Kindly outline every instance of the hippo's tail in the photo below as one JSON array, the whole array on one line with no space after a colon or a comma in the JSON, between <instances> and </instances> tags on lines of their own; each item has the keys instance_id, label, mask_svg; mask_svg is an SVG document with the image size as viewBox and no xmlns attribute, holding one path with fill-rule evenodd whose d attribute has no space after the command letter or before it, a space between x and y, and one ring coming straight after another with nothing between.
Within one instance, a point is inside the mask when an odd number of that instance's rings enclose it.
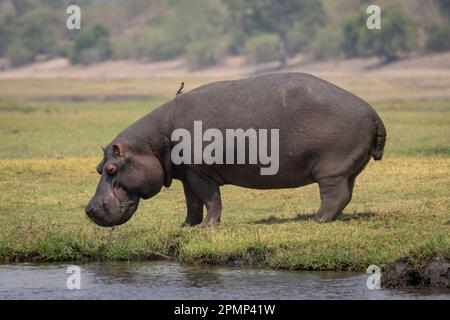
<instances>
[{"instance_id":1,"label":"hippo's tail","mask_svg":"<svg viewBox=\"0 0 450 320\"><path fill-rule=\"evenodd\" d=\"M381 160L383 156L384 148L386 141L386 130L384 125L381 119L377 114L375 119L374 119L376 130L375 140L372 151L372 155L374 160Z\"/></svg>"}]
</instances>

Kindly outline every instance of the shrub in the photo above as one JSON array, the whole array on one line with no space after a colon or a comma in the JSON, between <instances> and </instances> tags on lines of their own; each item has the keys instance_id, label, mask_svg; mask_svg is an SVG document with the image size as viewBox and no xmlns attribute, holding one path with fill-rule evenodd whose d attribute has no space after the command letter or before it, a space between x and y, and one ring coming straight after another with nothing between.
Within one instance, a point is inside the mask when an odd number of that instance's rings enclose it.
<instances>
[{"instance_id":1,"label":"shrub","mask_svg":"<svg viewBox=\"0 0 450 320\"><path fill-rule=\"evenodd\" d=\"M74 63L86 65L96 63L101 61L105 59L104 58L100 52L95 48L90 48L82 51L77 55L76 59L71 60L76 62Z\"/></svg>"},{"instance_id":2,"label":"shrub","mask_svg":"<svg viewBox=\"0 0 450 320\"><path fill-rule=\"evenodd\" d=\"M113 53L115 58L133 58L137 59L142 58L149 58L154 61L168 60L173 59L181 55L184 51L184 41L181 39L179 34L174 34L163 28L144 28L126 35L113 42Z\"/></svg>"},{"instance_id":3,"label":"shrub","mask_svg":"<svg viewBox=\"0 0 450 320\"><path fill-rule=\"evenodd\" d=\"M218 63L225 55L227 50L227 45L225 41L204 40L189 44L186 47L186 52L185 56L189 64L192 69L197 69L206 67L211 66Z\"/></svg>"},{"instance_id":4,"label":"shrub","mask_svg":"<svg viewBox=\"0 0 450 320\"><path fill-rule=\"evenodd\" d=\"M360 14L351 16L345 21L342 32L343 36L342 48L344 53L347 58L351 58L363 55L363 51L361 47L363 38L366 26L365 25L365 15Z\"/></svg>"},{"instance_id":5,"label":"shrub","mask_svg":"<svg viewBox=\"0 0 450 320\"><path fill-rule=\"evenodd\" d=\"M245 46L244 53L249 62L255 64L267 62L276 60L278 58L279 50L280 45L278 36L275 34L265 34L253 37L248 39Z\"/></svg>"},{"instance_id":6,"label":"shrub","mask_svg":"<svg viewBox=\"0 0 450 320\"><path fill-rule=\"evenodd\" d=\"M345 53L347 57L362 56L377 56L388 62L395 60L399 54L413 49L416 43L416 28L409 17L400 6L394 5L385 8L383 11L381 26L381 30L369 30L366 26L366 16L362 14L349 18L344 25L343 32L344 36L343 47Z\"/></svg>"},{"instance_id":7,"label":"shrub","mask_svg":"<svg viewBox=\"0 0 450 320\"><path fill-rule=\"evenodd\" d=\"M434 26L430 29L428 33L429 33L427 41L427 47L430 51L441 52L450 50L450 26L445 24L441 24L443 25L438 25Z\"/></svg>"},{"instance_id":8,"label":"shrub","mask_svg":"<svg viewBox=\"0 0 450 320\"><path fill-rule=\"evenodd\" d=\"M55 54L57 43L57 38L53 27L57 20L54 13L48 8L44 7L40 7L28 12L18 20L15 28L17 32L17 37L15 37L15 41L20 41L33 56L42 55L51 56Z\"/></svg>"},{"instance_id":9,"label":"shrub","mask_svg":"<svg viewBox=\"0 0 450 320\"><path fill-rule=\"evenodd\" d=\"M184 48L184 44L181 40L173 38L172 34L160 29L149 32L144 45L142 49L144 55L150 57L153 61L168 60L178 57L182 53Z\"/></svg>"},{"instance_id":10,"label":"shrub","mask_svg":"<svg viewBox=\"0 0 450 320\"><path fill-rule=\"evenodd\" d=\"M7 56L10 62L11 66L16 67L22 66L32 62L34 61L34 54L29 50L28 50L24 44L18 41L16 41L10 46L8 48L6 56Z\"/></svg>"},{"instance_id":11,"label":"shrub","mask_svg":"<svg viewBox=\"0 0 450 320\"><path fill-rule=\"evenodd\" d=\"M392 6L386 8L382 17L382 26L381 30L368 30L364 33L366 37L363 40L363 45L367 48L369 53L380 57L386 62L389 62L397 59L399 53L407 52L413 49L416 43L416 38L417 32L416 28L409 17L400 6Z\"/></svg>"},{"instance_id":12,"label":"shrub","mask_svg":"<svg viewBox=\"0 0 450 320\"><path fill-rule=\"evenodd\" d=\"M58 43L55 48L55 53L57 56L64 57L69 57L71 53L73 50L73 44L70 42L66 41L62 41Z\"/></svg>"},{"instance_id":13,"label":"shrub","mask_svg":"<svg viewBox=\"0 0 450 320\"><path fill-rule=\"evenodd\" d=\"M49 56L54 55L57 41L51 25L54 20L51 12L44 8L29 12L19 19L8 16L1 19L0 24L0 56L7 56L12 66L21 66L34 61L34 58L38 55L45 55Z\"/></svg>"},{"instance_id":14,"label":"shrub","mask_svg":"<svg viewBox=\"0 0 450 320\"><path fill-rule=\"evenodd\" d=\"M112 42L112 54L114 58L119 59L129 59L136 58L140 57L138 53L138 49L140 46L141 42L138 37L133 34L128 34L116 39Z\"/></svg>"},{"instance_id":15,"label":"shrub","mask_svg":"<svg viewBox=\"0 0 450 320\"><path fill-rule=\"evenodd\" d=\"M310 46L310 50L314 59L319 60L328 60L333 58L337 58L341 55L342 39L342 35L340 31L335 29L329 28L323 28L317 32L315 37Z\"/></svg>"},{"instance_id":16,"label":"shrub","mask_svg":"<svg viewBox=\"0 0 450 320\"><path fill-rule=\"evenodd\" d=\"M0 57L6 55L8 48L8 47L12 42L13 36L14 36L12 28L13 21L11 21L11 17L7 17L7 18L0 19Z\"/></svg>"},{"instance_id":17,"label":"shrub","mask_svg":"<svg viewBox=\"0 0 450 320\"><path fill-rule=\"evenodd\" d=\"M311 42L314 37L311 36L311 33L306 30L303 24L296 24L293 28L288 31L287 36L287 50L290 55L294 55L300 52L306 52Z\"/></svg>"},{"instance_id":18,"label":"shrub","mask_svg":"<svg viewBox=\"0 0 450 320\"><path fill-rule=\"evenodd\" d=\"M236 27L235 28L231 30L228 36L229 40L229 49L230 53L236 55L236 54L240 54L244 51L246 39L247 39L247 36L243 30Z\"/></svg>"},{"instance_id":19,"label":"shrub","mask_svg":"<svg viewBox=\"0 0 450 320\"><path fill-rule=\"evenodd\" d=\"M105 60L111 57L112 53L108 30L103 26L99 24L96 24L80 32L76 39L70 58L73 63L89 64Z\"/></svg>"},{"instance_id":20,"label":"shrub","mask_svg":"<svg viewBox=\"0 0 450 320\"><path fill-rule=\"evenodd\" d=\"M52 54L56 43L56 37L52 31L45 22L40 21L40 19L35 19L32 18L25 20L20 33L20 37L24 46L34 55L43 54Z\"/></svg>"}]
</instances>

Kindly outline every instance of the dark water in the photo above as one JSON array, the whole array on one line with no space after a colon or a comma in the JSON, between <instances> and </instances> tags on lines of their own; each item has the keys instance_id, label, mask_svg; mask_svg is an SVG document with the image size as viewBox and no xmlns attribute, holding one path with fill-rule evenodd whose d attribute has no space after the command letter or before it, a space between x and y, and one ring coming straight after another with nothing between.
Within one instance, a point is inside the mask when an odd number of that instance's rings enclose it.
<instances>
[{"instance_id":1,"label":"dark water","mask_svg":"<svg viewBox=\"0 0 450 320\"><path fill-rule=\"evenodd\" d=\"M93 263L78 265L81 269L80 290L67 290L66 282L70 274L66 273L68 265L33 265L29 264L11 265L0 265L0 299L446 299L450 299L450 290L432 290L428 289L400 290L389 289L369 290L366 286L367 274L339 272L294 272L259 269L228 267L194 266L168 262L147 262L143 263Z\"/></svg>"}]
</instances>

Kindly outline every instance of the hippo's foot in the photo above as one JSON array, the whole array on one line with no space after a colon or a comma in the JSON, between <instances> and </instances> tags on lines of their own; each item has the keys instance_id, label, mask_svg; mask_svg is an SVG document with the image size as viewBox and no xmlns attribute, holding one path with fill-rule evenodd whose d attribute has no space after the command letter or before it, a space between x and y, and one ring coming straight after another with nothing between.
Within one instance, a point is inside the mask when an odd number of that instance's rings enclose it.
<instances>
[{"instance_id":1,"label":"hippo's foot","mask_svg":"<svg viewBox=\"0 0 450 320\"><path fill-rule=\"evenodd\" d=\"M180 227L181 227L183 228L196 226L196 224L192 224L186 221L182 223Z\"/></svg>"},{"instance_id":2,"label":"hippo's foot","mask_svg":"<svg viewBox=\"0 0 450 320\"><path fill-rule=\"evenodd\" d=\"M203 215L201 214L197 215L189 214L189 211L186 219L181 226L182 227L193 227L197 225L202 223L203 219Z\"/></svg>"},{"instance_id":3,"label":"hippo's foot","mask_svg":"<svg viewBox=\"0 0 450 320\"><path fill-rule=\"evenodd\" d=\"M192 227L197 226L197 225L202 223L203 222L203 218L202 215L193 216L188 214L187 218L186 219L182 224L181 227Z\"/></svg>"},{"instance_id":4,"label":"hippo's foot","mask_svg":"<svg viewBox=\"0 0 450 320\"><path fill-rule=\"evenodd\" d=\"M331 219L330 218L326 216L326 217L319 216L317 213L314 217L314 221L318 223L325 223L330 222L336 220L336 219L337 218Z\"/></svg>"},{"instance_id":5,"label":"hippo's foot","mask_svg":"<svg viewBox=\"0 0 450 320\"><path fill-rule=\"evenodd\" d=\"M208 221L204 221L201 223L196 225L195 228L208 228L218 226L220 224L220 220L212 219Z\"/></svg>"}]
</instances>

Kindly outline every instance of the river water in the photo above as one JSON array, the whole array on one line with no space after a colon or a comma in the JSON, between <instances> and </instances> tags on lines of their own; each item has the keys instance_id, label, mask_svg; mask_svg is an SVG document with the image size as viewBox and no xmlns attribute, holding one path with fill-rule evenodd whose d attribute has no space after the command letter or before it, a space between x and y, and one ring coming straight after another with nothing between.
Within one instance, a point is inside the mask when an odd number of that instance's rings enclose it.
<instances>
[{"instance_id":1,"label":"river water","mask_svg":"<svg viewBox=\"0 0 450 320\"><path fill-rule=\"evenodd\" d=\"M368 274L341 272L301 272L279 271L241 267L195 266L163 261L165 262L152 262L88 263L79 265L79 282L69 280L69 286L80 283L80 289L68 290L67 285L68 276L72 280L78 275L67 273L68 264L28 264L0 265L0 299L180 299L184 300L193 299L342 299L450 299L450 290L414 289L403 290L389 289L369 290L366 285Z\"/></svg>"}]
</instances>

